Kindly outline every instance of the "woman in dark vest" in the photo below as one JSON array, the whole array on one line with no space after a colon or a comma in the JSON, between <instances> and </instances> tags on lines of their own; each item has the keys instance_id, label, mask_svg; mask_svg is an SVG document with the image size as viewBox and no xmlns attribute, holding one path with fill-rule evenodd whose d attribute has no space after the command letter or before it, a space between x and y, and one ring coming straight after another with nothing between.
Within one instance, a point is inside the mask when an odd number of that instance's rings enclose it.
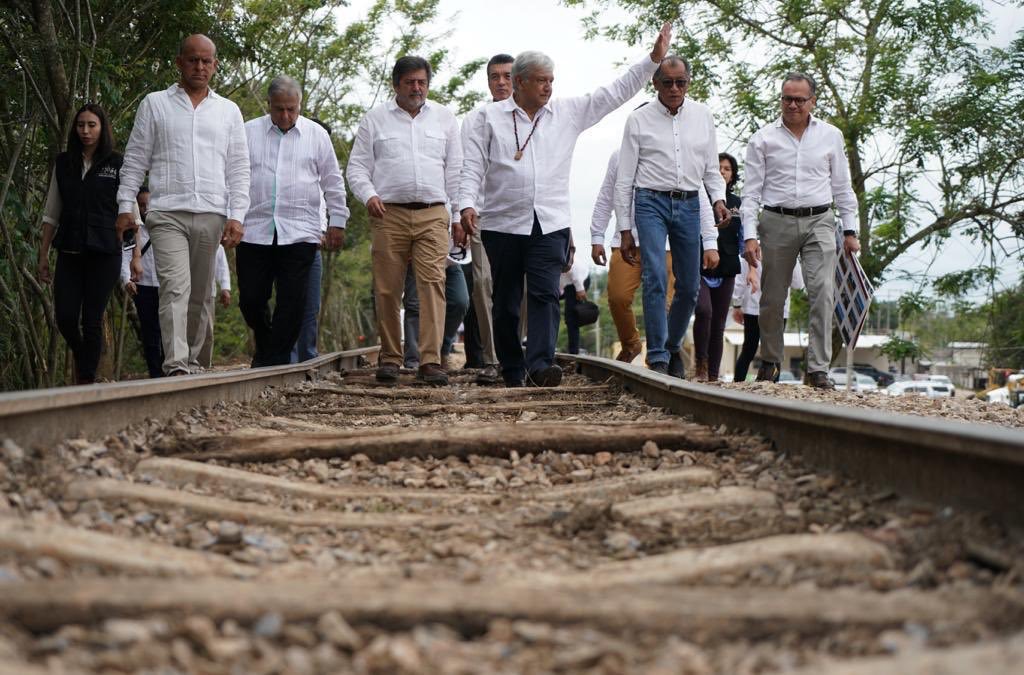
<instances>
[{"instance_id":1,"label":"woman in dark vest","mask_svg":"<svg viewBox=\"0 0 1024 675\"><path fill-rule=\"evenodd\" d=\"M719 153L720 171L726 183L726 204L733 215L728 225L719 229L717 244L720 260L718 267L702 272L694 323L695 367L694 372L696 381L717 381L723 351L724 329L728 317L736 275L740 272L741 228L739 213L740 199L733 190L738 178L738 167L735 158L726 153Z\"/></svg>"},{"instance_id":2,"label":"woman in dark vest","mask_svg":"<svg viewBox=\"0 0 1024 675\"><path fill-rule=\"evenodd\" d=\"M68 139L67 150L57 157L44 211L42 240L38 265L38 279L45 284L51 281L49 254L51 245L58 250L56 270L53 276L55 316L58 328L73 353L75 384L94 383L102 346L102 315L120 273L121 247L114 226L118 209L116 200L122 156L114 151L114 143L107 115L100 105L88 103L77 112Z\"/></svg>"}]
</instances>

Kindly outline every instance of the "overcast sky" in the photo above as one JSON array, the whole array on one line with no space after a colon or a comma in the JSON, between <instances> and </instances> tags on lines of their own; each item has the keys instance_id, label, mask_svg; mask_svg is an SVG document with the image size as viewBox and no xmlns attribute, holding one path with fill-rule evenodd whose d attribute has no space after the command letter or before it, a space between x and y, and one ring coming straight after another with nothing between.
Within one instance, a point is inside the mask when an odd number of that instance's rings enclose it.
<instances>
[{"instance_id":1,"label":"overcast sky","mask_svg":"<svg viewBox=\"0 0 1024 675\"><path fill-rule=\"evenodd\" d=\"M439 28L451 27L453 63L460 63L502 52L514 55L522 51L534 49L547 53L555 62L554 97L582 95L614 80L624 69L612 66L625 60L633 63L649 52L654 36L641 48L631 49L622 44L600 40L586 40L580 20L585 12L564 7L553 0L519 0L505 12L496 4L465 0L441 0ZM576 147L571 178L571 201L574 236L579 253L589 256L591 211L611 152L619 146L626 117L635 107L649 97L644 92L581 135ZM968 267L980 258L981 250L963 238L953 238L929 271L932 276ZM987 2L996 29L990 43L1006 46L1016 32L1024 28L1024 11L992 2ZM917 272L926 270L933 259L933 253L917 250L903 255L892 268ZM742 161L745 145L731 140L719 131L719 151L730 152ZM880 297L894 297L915 285L891 280L878 289ZM1006 270L1002 280L1007 284L1017 283L1018 270ZM486 77L481 71L472 85L486 92ZM343 14L360 11L364 3L357 0L350 9L343 12L342 23L347 23ZM757 56L737 48L736 59L753 59ZM610 13L605 15L606 22L625 17ZM723 109L717 100L706 101L717 111Z\"/></svg>"}]
</instances>

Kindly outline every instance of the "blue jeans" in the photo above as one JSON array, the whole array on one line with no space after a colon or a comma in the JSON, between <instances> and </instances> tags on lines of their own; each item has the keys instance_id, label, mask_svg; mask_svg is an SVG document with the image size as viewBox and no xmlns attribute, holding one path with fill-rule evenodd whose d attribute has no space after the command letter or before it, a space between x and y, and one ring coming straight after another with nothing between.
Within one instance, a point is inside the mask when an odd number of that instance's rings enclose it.
<instances>
[{"instance_id":1,"label":"blue jeans","mask_svg":"<svg viewBox=\"0 0 1024 675\"><path fill-rule=\"evenodd\" d=\"M310 271L304 313L298 339L290 354L290 363L297 363L313 359L319 356L317 348L318 326L318 317L320 309L321 282L322 272L322 258L320 250L317 250Z\"/></svg>"},{"instance_id":2,"label":"blue jeans","mask_svg":"<svg viewBox=\"0 0 1024 675\"><path fill-rule=\"evenodd\" d=\"M636 189L634 199L634 217L639 236L639 245L642 263L643 302L648 364L668 363L670 352L678 351L696 306L699 289L702 248L700 235L699 202L700 196L683 200L645 189ZM674 297L667 316L665 312L667 284L666 256L664 252L666 236L669 242L675 279Z\"/></svg>"}]
</instances>

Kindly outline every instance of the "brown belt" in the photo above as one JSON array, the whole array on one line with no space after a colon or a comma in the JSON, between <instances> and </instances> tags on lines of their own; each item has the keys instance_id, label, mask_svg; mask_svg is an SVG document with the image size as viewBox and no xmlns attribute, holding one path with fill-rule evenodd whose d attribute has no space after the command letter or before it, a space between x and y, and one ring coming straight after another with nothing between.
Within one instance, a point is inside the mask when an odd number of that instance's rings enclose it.
<instances>
[{"instance_id":1,"label":"brown belt","mask_svg":"<svg viewBox=\"0 0 1024 675\"><path fill-rule=\"evenodd\" d=\"M410 202L408 203L385 203L385 207L398 207L413 210L421 210L438 206L444 206L444 202L425 203L423 202Z\"/></svg>"}]
</instances>

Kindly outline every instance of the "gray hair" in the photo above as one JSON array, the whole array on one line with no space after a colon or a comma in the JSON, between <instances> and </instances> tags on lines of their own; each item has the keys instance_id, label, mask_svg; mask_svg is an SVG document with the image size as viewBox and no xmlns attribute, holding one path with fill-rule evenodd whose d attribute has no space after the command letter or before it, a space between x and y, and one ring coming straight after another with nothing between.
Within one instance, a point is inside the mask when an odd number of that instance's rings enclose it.
<instances>
[{"instance_id":1,"label":"gray hair","mask_svg":"<svg viewBox=\"0 0 1024 675\"><path fill-rule=\"evenodd\" d=\"M784 86L786 82L798 82L802 81L807 82L812 97L816 97L816 83L812 76L798 71L792 71L787 73L782 82L782 86Z\"/></svg>"},{"instance_id":2,"label":"gray hair","mask_svg":"<svg viewBox=\"0 0 1024 675\"><path fill-rule=\"evenodd\" d=\"M276 95L281 94L288 96L296 96L301 103L302 97L301 89L297 81L290 77L285 75L280 75L273 78L268 87L267 94L268 100Z\"/></svg>"},{"instance_id":3,"label":"gray hair","mask_svg":"<svg viewBox=\"0 0 1024 675\"><path fill-rule=\"evenodd\" d=\"M691 70L689 62L683 57L676 55L668 55L659 64L655 72L652 77L652 79L659 79L662 75L662 68L666 65L684 65L688 77L691 77Z\"/></svg>"},{"instance_id":4,"label":"gray hair","mask_svg":"<svg viewBox=\"0 0 1024 675\"><path fill-rule=\"evenodd\" d=\"M544 53L537 51L525 51L517 55L513 62L511 74L513 85L513 90L517 89L516 82L517 78L524 78L530 73L535 70L543 70L554 71L554 64L552 59Z\"/></svg>"}]
</instances>

